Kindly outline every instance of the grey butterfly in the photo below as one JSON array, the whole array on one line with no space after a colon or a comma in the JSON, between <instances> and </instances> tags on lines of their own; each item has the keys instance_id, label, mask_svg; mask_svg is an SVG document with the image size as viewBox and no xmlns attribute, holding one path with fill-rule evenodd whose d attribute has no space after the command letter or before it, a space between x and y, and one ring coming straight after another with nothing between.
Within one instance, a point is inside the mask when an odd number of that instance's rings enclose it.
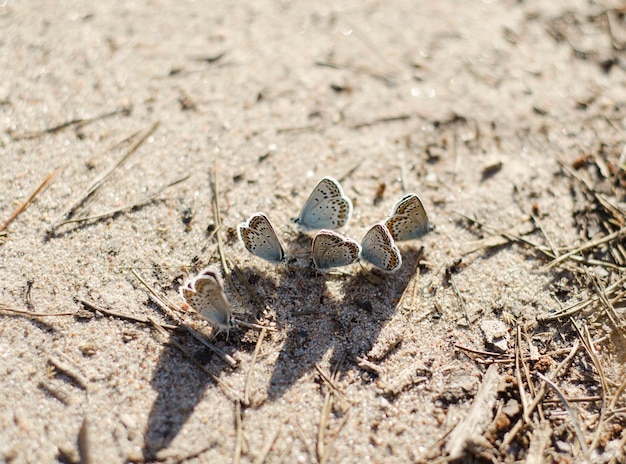
<instances>
[{"instance_id":1,"label":"grey butterfly","mask_svg":"<svg viewBox=\"0 0 626 464\"><path fill-rule=\"evenodd\" d=\"M430 228L427 215L422 203L416 194L411 193L406 195L394 205L390 217L386 219L385 223L395 241L404 241L418 238L429 232Z\"/></svg>"},{"instance_id":2,"label":"grey butterfly","mask_svg":"<svg viewBox=\"0 0 626 464\"><path fill-rule=\"evenodd\" d=\"M344 194L343 190L338 181L331 177L324 177L313 190L303 207L298 218L294 221L304 229L336 229L341 227L347 223L351 216L353 207L350 199Z\"/></svg>"},{"instance_id":3,"label":"grey butterfly","mask_svg":"<svg viewBox=\"0 0 626 464\"><path fill-rule=\"evenodd\" d=\"M241 223L238 227L239 237L248 251L257 256L268 261L276 263L281 263L286 261L285 253L276 233L265 213L254 213L247 222Z\"/></svg>"},{"instance_id":4,"label":"grey butterfly","mask_svg":"<svg viewBox=\"0 0 626 464\"><path fill-rule=\"evenodd\" d=\"M180 292L185 301L197 312L220 330L227 330L233 327L235 321L232 316L232 311L224 293L221 285L214 270L210 268L206 268L197 275L186 281L184 285L180 287Z\"/></svg>"},{"instance_id":5,"label":"grey butterfly","mask_svg":"<svg viewBox=\"0 0 626 464\"><path fill-rule=\"evenodd\" d=\"M388 272L394 272L400 268L402 263L401 254L385 224L379 223L373 226L366 234L361 243L361 258L382 270Z\"/></svg>"},{"instance_id":6,"label":"grey butterfly","mask_svg":"<svg viewBox=\"0 0 626 464\"><path fill-rule=\"evenodd\" d=\"M312 245L312 255L314 267L318 269L324 269L345 266L351 264L357 260L361 251L360 245L355 241L342 235L330 230L321 230L315 235Z\"/></svg>"}]
</instances>

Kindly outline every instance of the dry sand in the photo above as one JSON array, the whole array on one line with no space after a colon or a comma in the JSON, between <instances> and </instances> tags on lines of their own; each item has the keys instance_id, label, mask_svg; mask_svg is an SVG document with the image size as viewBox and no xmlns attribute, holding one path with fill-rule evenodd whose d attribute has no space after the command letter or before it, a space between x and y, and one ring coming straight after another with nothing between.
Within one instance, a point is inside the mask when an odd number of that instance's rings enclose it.
<instances>
[{"instance_id":1,"label":"dry sand","mask_svg":"<svg viewBox=\"0 0 626 464\"><path fill-rule=\"evenodd\" d=\"M589 219L595 204L562 168L585 156L610 172L622 150L626 93L623 48L626 26L615 2L487 1L395 2L182 2L167 0L120 2L48 2L5 0L0 6L0 218L7 219L51 172L57 174L7 229L0 248L0 458L12 462L233 462L406 463L451 455L488 462L581 462L587 452L594 462L624 462L624 399L614 394L623 381L624 342L608 318L590 320L590 329L607 380L601 383L593 359L582 348L555 381L571 401L574 420L551 390L525 421L522 413L544 384L536 372L550 376L579 339L570 320L542 322L536 319L594 294L594 288L569 261L546 270L547 259L530 246L508 242L462 218L467 215L496 230L506 230L551 247L568 247L607 233ZM338 177L356 209L344 233L358 240L408 191L421 196L435 230L420 240L399 245L405 262L399 272L385 276L354 264L341 275L323 275L266 263L248 253L236 237L235 226L257 210L269 215L290 254L307 254L311 236L300 234L291 222L317 181L327 175ZM184 307L177 290L184 278L209 264L221 270L216 240L211 175L217 180L224 256L244 272L260 303L254 300L235 273L224 289L238 317L274 327L257 346L260 331L237 329L212 340L237 363L234 367L183 331L160 334L153 326L91 311L76 299L130 316L193 326L210 341L212 327ZM96 216L156 196L147 204L109 217L58 226L65 212L136 143L136 149L75 212L74 217ZM131 267L178 309L167 314L131 272ZM588 266L605 288L619 277L620 268ZM470 353L465 348L509 355L486 374L496 355ZM186 357L173 343L187 349L221 384ZM517 369L512 357L516 343L527 358ZM74 315L26 316L10 310ZM611 410L599 400L602 393L616 401ZM611 184L603 193L620 206ZM604 247L596 258L614 262ZM582 446L573 426L577 422L584 437ZM485 339L494 329L500 345Z\"/></svg>"}]
</instances>

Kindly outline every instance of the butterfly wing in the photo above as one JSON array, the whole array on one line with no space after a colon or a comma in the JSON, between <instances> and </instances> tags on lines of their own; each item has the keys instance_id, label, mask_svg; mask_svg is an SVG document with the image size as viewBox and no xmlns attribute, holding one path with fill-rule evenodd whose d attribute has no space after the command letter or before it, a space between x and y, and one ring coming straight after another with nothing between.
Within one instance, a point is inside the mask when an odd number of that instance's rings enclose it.
<instances>
[{"instance_id":1,"label":"butterfly wing","mask_svg":"<svg viewBox=\"0 0 626 464\"><path fill-rule=\"evenodd\" d=\"M227 329L232 326L232 312L215 272L207 268L202 271L196 276L184 284L180 289L181 294L187 303L197 312L220 330Z\"/></svg>"},{"instance_id":2,"label":"butterfly wing","mask_svg":"<svg viewBox=\"0 0 626 464\"><path fill-rule=\"evenodd\" d=\"M360 251L360 245L352 239L348 238L329 230L321 230L314 238L312 246L312 253L314 265L318 269L322 269L345 266L351 264L358 258Z\"/></svg>"},{"instance_id":3,"label":"butterfly wing","mask_svg":"<svg viewBox=\"0 0 626 464\"><path fill-rule=\"evenodd\" d=\"M399 250L395 244L393 238L385 225L381 224L376 224L367 232L361 243L361 257L368 262L386 272L394 272L399 269L402 263L402 259Z\"/></svg>"},{"instance_id":4,"label":"butterfly wing","mask_svg":"<svg viewBox=\"0 0 626 464\"><path fill-rule=\"evenodd\" d=\"M426 234L429 230L428 223L424 224L410 217L400 216L394 216L389 218L385 222L386 226L391 234L395 241L404 241L416 239Z\"/></svg>"},{"instance_id":5,"label":"butterfly wing","mask_svg":"<svg viewBox=\"0 0 626 464\"><path fill-rule=\"evenodd\" d=\"M255 213L247 222L239 225L238 229L240 238L248 251L261 258L273 262L283 262L285 259L284 251L276 233L269 220L263 213Z\"/></svg>"},{"instance_id":6,"label":"butterfly wing","mask_svg":"<svg viewBox=\"0 0 626 464\"><path fill-rule=\"evenodd\" d=\"M403 241L415 239L421 237L429 231L429 224L427 215L422 203L418 196L414 192L406 195L394 205L391 216L384 222L395 241Z\"/></svg>"},{"instance_id":7,"label":"butterfly wing","mask_svg":"<svg viewBox=\"0 0 626 464\"><path fill-rule=\"evenodd\" d=\"M346 197L338 181L331 177L324 177L318 184L310 195L302 209L299 217L297 221L301 227L311 229L333 229L340 228L348 222L352 212L352 203L348 197Z\"/></svg>"},{"instance_id":8,"label":"butterfly wing","mask_svg":"<svg viewBox=\"0 0 626 464\"><path fill-rule=\"evenodd\" d=\"M187 280L184 285L179 288L180 293L183 298L187 304L195 310L196 306L197 306L195 296L195 291L193 288L193 280Z\"/></svg>"},{"instance_id":9,"label":"butterfly wing","mask_svg":"<svg viewBox=\"0 0 626 464\"><path fill-rule=\"evenodd\" d=\"M392 216L395 215L412 216L421 215L426 216L425 210L421 201L417 195L413 193L409 193L396 203L392 211Z\"/></svg>"},{"instance_id":10,"label":"butterfly wing","mask_svg":"<svg viewBox=\"0 0 626 464\"><path fill-rule=\"evenodd\" d=\"M232 311L227 301L221 286L214 275L212 276L199 276L195 282L196 296L198 307L194 308L205 318L221 329L230 327L231 323Z\"/></svg>"}]
</instances>

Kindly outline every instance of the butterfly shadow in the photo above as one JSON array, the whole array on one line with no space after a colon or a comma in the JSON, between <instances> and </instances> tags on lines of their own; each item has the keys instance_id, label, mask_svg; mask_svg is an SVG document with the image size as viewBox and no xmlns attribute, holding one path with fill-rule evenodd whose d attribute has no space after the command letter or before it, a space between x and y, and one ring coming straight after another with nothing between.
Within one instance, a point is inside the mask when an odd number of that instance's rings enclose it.
<instances>
[{"instance_id":1,"label":"butterfly shadow","mask_svg":"<svg viewBox=\"0 0 626 464\"><path fill-rule=\"evenodd\" d=\"M204 396L207 388L217 387L213 380L178 349L173 346L175 342L183 347L212 374L219 378L222 373L231 371L231 366L218 354L194 338L187 332L183 330L170 334L170 343L165 345L155 369L155 373L151 381L152 388L158 393L150 411L144 436L143 454L146 462L157 459L157 453L169 447ZM241 346L236 336L223 332L211 340L210 335L206 335L206 339L229 356L241 349L254 349L254 344L249 347ZM211 329L207 327L201 334L209 334Z\"/></svg>"},{"instance_id":2,"label":"butterfly shadow","mask_svg":"<svg viewBox=\"0 0 626 464\"><path fill-rule=\"evenodd\" d=\"M375 344L381 331L394 315L395 306L410 278L410 270L405 269L393 274L384 274L363 268L357 264L348 268L350 273L343 275L314 274L301 276L285 276L281 281L281 290L293 285L293 280L298 281L300 300L297 310L294 304L276 310L285 327L285 340L276 362L268 387L269 398L276 399L308 373L332 350L331 363L346 353L351 359L355 356L365 356ZM351 368L344 362L343 369Z\"/></svg>"}]
</instances>

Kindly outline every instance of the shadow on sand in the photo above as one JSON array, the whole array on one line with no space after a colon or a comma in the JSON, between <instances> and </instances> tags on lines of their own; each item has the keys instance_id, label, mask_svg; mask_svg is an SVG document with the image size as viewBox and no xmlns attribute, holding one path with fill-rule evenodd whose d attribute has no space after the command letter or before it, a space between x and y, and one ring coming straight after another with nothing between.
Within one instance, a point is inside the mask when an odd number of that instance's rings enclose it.
<instances>
[{"instance_id":1,"label":"shadow on sand","mask_svg":"<svg viewBox=\"0 0 626 464\"><path fill-rule=\"evenodd\" d=\"M408 249L403 251L403 265L398 273L386 274L360 268L358 264L350 268L350 274L328 275L306 269L278 270L279 278L261 275L255 268L242 269L268 307L275 308L279 331L278 336L285 339L266 388L270 399L276 399L316 366L330 349L333 353L332 358L336 359L344 354L355 356L365 356L373 347L382 329L393 317L395 306L410 279L419 251ZM178 434L213 381L203 372L196 368L190 369L191 362L172 346L166 346L160 358L151 385L159 393L149 415L144 441L144 458L148 461L153 460L159 451L167 448ZM184 346L212 372L217 376L231 369L221 358L186 334L171 334L178 342ZM254 345L239 342L245 330L240 328L229 335L221 334L214 341L218 347L230 355L241 349L253 351ZM354 367L344 362L342 369L346 370ZM270 295L278 295L278 301L274 301ZM285 305L284 301L290 301L292 305Z\"/></svg>"}]
</instances>

